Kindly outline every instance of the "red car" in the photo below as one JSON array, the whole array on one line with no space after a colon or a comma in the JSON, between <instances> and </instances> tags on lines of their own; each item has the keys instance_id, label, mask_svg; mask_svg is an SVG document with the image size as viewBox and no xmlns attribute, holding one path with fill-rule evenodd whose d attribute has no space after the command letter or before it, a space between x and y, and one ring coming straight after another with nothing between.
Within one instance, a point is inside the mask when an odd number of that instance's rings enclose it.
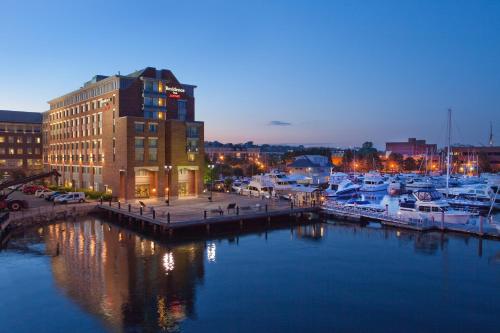
<instances>
[{"instance_id":1,"label":"red car","mask_svg":"<svg viewBox=\"0 0 500 333\"><path fill-rule=\"evenodd\" d=\"M27 185L23 187L22 192L26 194L33 194L38 190L45 189L45 187L40 185Z\"/></svg>"}]
</instances>

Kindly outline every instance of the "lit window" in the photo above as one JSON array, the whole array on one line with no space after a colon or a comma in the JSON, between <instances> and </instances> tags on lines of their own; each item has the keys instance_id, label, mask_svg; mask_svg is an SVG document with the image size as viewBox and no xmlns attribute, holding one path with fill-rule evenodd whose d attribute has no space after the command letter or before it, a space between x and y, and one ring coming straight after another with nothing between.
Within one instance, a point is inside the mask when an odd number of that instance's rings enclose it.
<instances>
[{"instance_id":1,"label":"lit window","mask_svg":"<svg viewBox=\"0 0 500 333\"><path fill-rule=\"evenodd\" d=\"M42 143L41 142L41 138L40 137L36 137L35 142L38 144Z\"/></svg>"},{"instance_id":2,"label":"lit window","mask_svg":"<svg viewBox=\"0 0 500 333\"><path fill-rule=\"evenodd\" d=\"M23 143L23 141L22 137L17 137L16 143Z\"/></svg>"},{"instance_id":3,"label":"lit window","mask_svg":"<svg viewBox=\"0 0 500 333\"><path fill-rule=\"evenodd\" d=\"M5 141L5 137L4 136L0 136L0 143L4 143Z\"/></svg>"}]
</instances>

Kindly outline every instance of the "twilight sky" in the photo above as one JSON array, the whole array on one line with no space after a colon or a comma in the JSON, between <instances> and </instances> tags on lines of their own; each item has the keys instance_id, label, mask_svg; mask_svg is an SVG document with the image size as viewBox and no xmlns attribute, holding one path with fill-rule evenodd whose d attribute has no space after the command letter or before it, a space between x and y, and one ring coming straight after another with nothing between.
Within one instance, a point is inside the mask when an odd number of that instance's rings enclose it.
<instances>
[{"instance_id":1,"label":"twilight sky","mask_svg":"<svg viewBox=\"0 0 500 333\"><path fill-rule=\"evenodd\" d=\"M445 141L446 109L453 108L453 142L486 145L492 120L496 144L500 143L500 1L461 0L329 1L54 1L2 0L0 4L0 109L43 111L47 109L46 101L77 88L96 74L125 74L147 66L171 69L181 82L197 85L197 119L205 121L206 139L233 142L324 144L344 146L360 145L363 141L372 140L380 148L387 141L418 137L443 145Z\"/></svg>"}]
</instances>

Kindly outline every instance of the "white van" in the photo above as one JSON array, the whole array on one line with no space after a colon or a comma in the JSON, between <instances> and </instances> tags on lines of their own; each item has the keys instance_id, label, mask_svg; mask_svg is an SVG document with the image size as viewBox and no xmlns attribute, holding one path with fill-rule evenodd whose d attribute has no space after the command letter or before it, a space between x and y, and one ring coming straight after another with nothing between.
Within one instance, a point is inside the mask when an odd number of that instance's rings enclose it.
<instances>
[{"instance_id":1,"label":"white van","mask_svg":"<svg viewBox=\"0 0 500 333\"><path fill-rule=\"evenodd\" d=\"M66 194L58 196L54 199L54 202L63 204L70 203L81 203L85 201L85 193L81 192L71 192Z\"/></svg>"}]
</instances>

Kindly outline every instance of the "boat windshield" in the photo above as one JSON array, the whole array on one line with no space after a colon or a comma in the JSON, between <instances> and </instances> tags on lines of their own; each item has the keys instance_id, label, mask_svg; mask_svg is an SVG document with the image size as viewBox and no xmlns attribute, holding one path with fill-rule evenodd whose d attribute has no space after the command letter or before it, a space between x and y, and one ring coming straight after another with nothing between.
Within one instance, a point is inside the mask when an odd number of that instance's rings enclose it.
<instances>
[{"instance_id":1,"label":"boat windshield","mask_svg":"<svg viewBox=\"0 0 500 333\"><path fill-rule=\"evenodd\" d=\"M439 192L435 191L418 191L414 193L414 194L417 199L421 201L433 201L441 199L441 195Z\"/></svg>"}]
</instances>

